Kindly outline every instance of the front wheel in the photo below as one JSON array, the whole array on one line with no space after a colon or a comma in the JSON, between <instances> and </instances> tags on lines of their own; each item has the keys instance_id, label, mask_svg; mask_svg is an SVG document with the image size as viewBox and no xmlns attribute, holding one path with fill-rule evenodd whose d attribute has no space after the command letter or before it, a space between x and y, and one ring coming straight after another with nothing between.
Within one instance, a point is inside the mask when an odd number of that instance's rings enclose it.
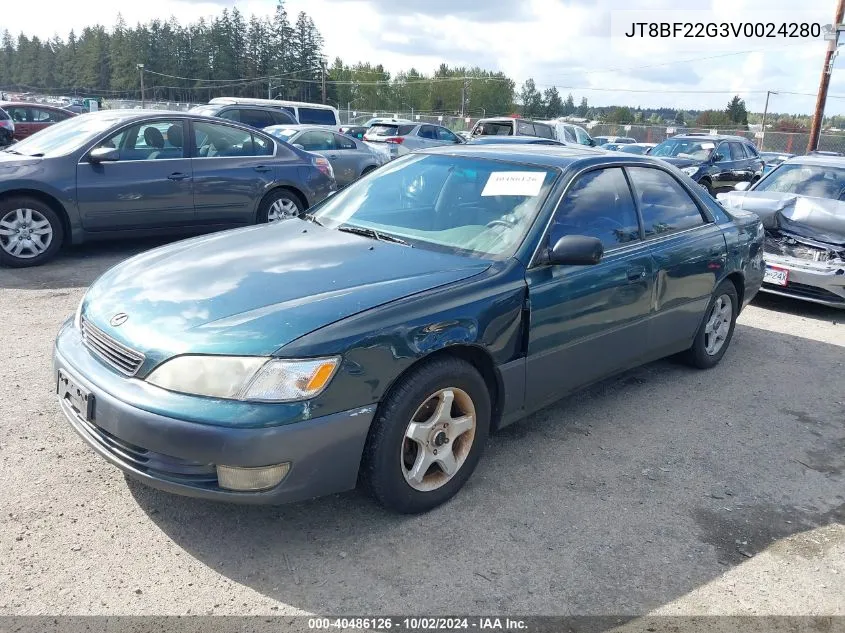
<instances>
[{"instance_id":1,"label":"front wheel","mask_svg":"<svg viewBox=\"0 0 845 633\"><path fill-rule=\"evenodd\" d=\"M49 206L34 198L20 197L0 201L0 263L13 267L27 267L40 265L53 258L62 244L64 233L62 222L56 212Z\"/></svg>"},{"instance_id":2,"label":"front wheel","mask_svg":"<svg viewBox=\"0 0 845 633\"><path fill-rule=\"evenodd\" d=\"M692 366L703 369L711 368L719 362L727 350L733 335L739 311L739 304L737 290L732 282L726 280L718 285L712 296L702 323L691 347L685 354L684 359Z\"/></svg>"},{"instance_id":3,"label":"front wheel","mask_svg":"<svg viewBox=\"0 0 845 633\"><path fill-rule=\"evenodd\" d=\"M449 500L468 480L480 459L489 433L491 410L491 398L485 381L473 366L457 358L443 358L426 363L404 377L385 398L373 423L365 448L362 469L362 480L378 502L388 509L409 514L428 511Z\"/></svg>"}]
</instances>

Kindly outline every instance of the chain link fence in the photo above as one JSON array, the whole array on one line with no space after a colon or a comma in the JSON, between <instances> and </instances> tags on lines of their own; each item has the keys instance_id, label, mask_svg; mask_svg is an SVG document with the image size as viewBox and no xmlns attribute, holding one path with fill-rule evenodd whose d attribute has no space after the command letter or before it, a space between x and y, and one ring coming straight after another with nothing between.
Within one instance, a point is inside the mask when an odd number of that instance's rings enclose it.
<instances>
[{"instance_id":1,"label":"chain link fence","mask_svg":"<svg viewBox=\"0 0 845 633\"><path fill-rule=\"evenodd\" d=\"M805 154L809 139L809 132L786 132L766 131L764 139L759 138L761 133L747 130L721 129L679 126L655 126L604 124L600 123L592 126L588 130L591 136L622 136L634 138L639 142L648 143L659 143L671 136L684 133L727 134L741 136L747 138L761 151L780 152L798 154ZM821 134L818 149L828 151L845 152L845 132L827 132Z\"/></svg>"}]
</instances>

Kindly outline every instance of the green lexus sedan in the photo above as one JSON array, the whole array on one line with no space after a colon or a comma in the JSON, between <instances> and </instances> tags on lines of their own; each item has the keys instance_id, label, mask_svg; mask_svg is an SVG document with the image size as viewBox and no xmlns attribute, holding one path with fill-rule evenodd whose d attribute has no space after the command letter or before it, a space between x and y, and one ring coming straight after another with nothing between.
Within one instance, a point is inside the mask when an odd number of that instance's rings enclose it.
<instances>
[{"instance_id":1,"label":"green lexus sedan","mask_svg":"<svg viewBox=\"0 0 845 633\"><path fill-rule=\"evenodd\" d=\"M423 512L451 499L472 475L491 433L588 384L649 361L677 354L701 369L713 368L729 348L737 315L759 290L764 270L761 223L753 213L727 211L675 167L653 158L580 148L523 145L453 147L414 153L384 166L322 202L308 215L183 241L140 254L108 270L92 286L58 333L54 354L55 382L62 410L77 434L107 461L149 485L178 494L247 503L283 503L339 492L363 484L384 507L403 513Z\"/></svg>"}]
</instances>

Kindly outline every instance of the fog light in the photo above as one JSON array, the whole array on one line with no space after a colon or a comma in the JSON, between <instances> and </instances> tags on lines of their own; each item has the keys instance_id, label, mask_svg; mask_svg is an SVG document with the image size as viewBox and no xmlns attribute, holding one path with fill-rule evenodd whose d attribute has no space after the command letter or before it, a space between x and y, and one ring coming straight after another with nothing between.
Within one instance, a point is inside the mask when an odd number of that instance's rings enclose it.
<instances>
[{"instance_id":1,"label":"fog light","mask_svg":"<svg viewBox=\"0 0 845 633\"><path fill-rule=\"evenodd\" d=\"M247 468L218 465L217 470L218 483L221 488L240 491L257 491L272 488L281 482L290 469L290 462L263 467Z\"/></svg>"}]
</instances>

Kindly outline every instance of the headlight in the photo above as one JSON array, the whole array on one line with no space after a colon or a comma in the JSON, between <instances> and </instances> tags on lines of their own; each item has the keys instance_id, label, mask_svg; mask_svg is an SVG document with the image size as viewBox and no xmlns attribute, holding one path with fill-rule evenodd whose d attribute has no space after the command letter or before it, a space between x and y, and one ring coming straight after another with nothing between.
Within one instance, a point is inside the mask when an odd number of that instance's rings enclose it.
<instances>
[{"instance_id":1,"label":"headlight","mask_svg":"<svg viewBox=\"0 0 845 633\"><path fill-rule=\"evenodd\" d=\"M699 167L697 166L687 166L689 167L684 167L680 170L689 176L693 176L697 171L698 173Z\"/></svg>"},{"instance_id":2,"label":"headlight","mask_svg":"<svg viewBox=\"0 0 845 633\"><path fill-rule=\"evenodd\" d=\"M306 400L315 397L325 389L339 365L340 357L295 360L248 356L241 357L184 355L176 357L157 367L146 379L149 383L168 390L197 395L238 400L272 402L286 402Z\"/></svg>"}]
</instances>

